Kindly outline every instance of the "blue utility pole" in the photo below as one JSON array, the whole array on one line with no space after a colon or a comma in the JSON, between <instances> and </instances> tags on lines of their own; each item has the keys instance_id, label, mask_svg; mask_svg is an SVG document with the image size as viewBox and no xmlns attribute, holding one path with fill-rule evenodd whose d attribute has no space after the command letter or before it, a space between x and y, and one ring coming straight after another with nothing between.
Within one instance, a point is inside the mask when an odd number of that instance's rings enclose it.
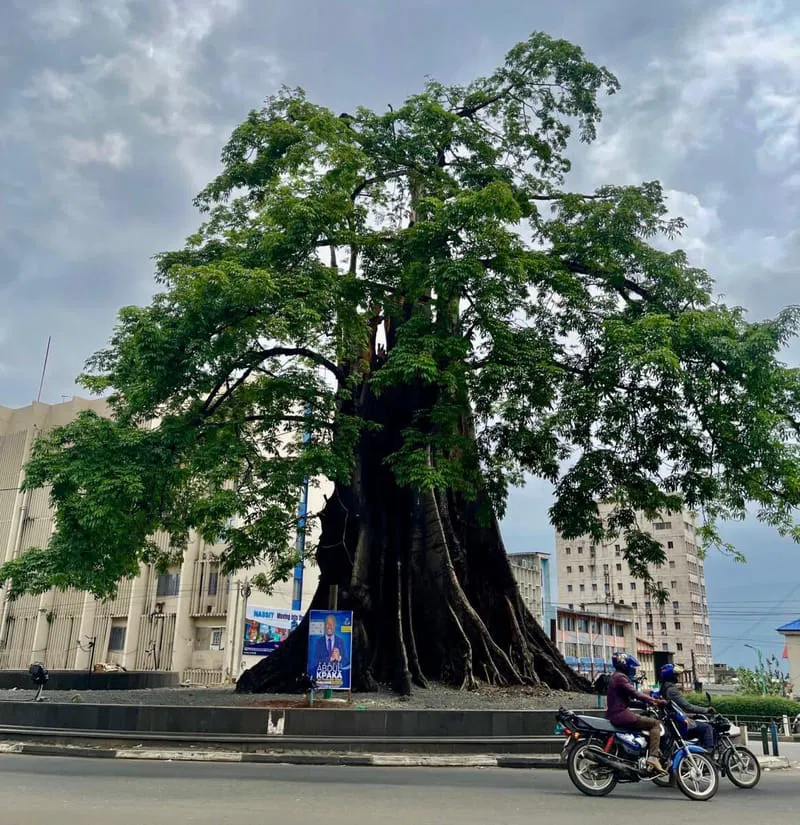
<instances>
[{"instance_id":1,"label":"blue utility pole","mask_svg":"<svg viewBox=\"0 0 800 825\"><path fill-rule=\"evenodd\" d=\"M304 572L305 530L308 508L309 479L305 478L298 508L298 526L296 538L296 550L301 559L294 568L292 603L292 610L299 612L302 608L303 578ZM311 439L311 434L307 426L303 436L303 444L308 443ZM305 415L310 416L310 409L306 407Z\"/></svg>"}]
</instances>

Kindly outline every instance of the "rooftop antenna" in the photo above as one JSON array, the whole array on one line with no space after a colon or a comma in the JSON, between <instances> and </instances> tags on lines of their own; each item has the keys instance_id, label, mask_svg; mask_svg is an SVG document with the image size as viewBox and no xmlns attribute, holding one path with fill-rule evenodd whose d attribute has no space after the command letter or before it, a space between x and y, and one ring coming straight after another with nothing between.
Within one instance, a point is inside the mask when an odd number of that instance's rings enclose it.
<instances>
[{"instance_id":1,"label":"rooftop antenna","mask_svg":"<svg viewBox=\"0 0 800 825\"><path fill-rule=\"evenodd\" d=\"M40 382L37 398L37 402L40 402L44 383L45 377L49 356L51 344L51 336L48 336L46 351L43 366Z\"/></svg>"}]
</instances>

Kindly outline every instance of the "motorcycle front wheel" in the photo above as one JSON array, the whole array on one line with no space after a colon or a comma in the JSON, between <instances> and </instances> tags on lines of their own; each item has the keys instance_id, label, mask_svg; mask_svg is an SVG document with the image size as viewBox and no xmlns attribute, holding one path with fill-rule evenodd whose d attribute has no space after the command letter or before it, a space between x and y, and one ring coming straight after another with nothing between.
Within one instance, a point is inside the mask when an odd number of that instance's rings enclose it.
<instances>
[{"instance_id":1,"label":"motorcycle front wheel","mask_svg":"<svg viewBox=\"0 0 800 825\"><path fill-rule=\"evenodd\" d=\"M586 743L575 746L570 752L567 763L568 772L571 780L577 789L587 796L596 797L606 796L613 790L617 783L616 775L612 769L598 764L587 758L587 752L590 748L590 744Z\"/></svg>"},{"instance_id":2,"label":"motorcycle front wheel","mask_svg":"<svg viewBox=\"0 0 800 825\"><path fill-rule=\"evenodd\" d=\"M724 771L733 784L742 789L752 789L759 783L761 776L761 769L758 759L750 750L743 746L736 746L726 752L723 765Z\"/></svg>"},{"instance_id":3,"label":"motorcycle front wheel","mask_svg":"<svg viewBox=\"0 0 800 825\"><path fill-rule=\"evenodd\" d=\"M715 764L707 755L698 753L691 753L681 758L674 772L675 780L678 787L684 795L695 801L708 801L715 795L719 787L719 773Z\"/></svg>"}]
</instances>

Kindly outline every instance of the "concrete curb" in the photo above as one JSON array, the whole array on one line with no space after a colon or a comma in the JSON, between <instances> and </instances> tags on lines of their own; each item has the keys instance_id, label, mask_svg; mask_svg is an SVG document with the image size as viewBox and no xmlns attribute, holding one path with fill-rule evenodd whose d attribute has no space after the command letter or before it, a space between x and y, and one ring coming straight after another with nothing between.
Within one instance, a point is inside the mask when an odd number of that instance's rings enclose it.
<instances>
[{"instance_id":1,"label":"concrete curb","mask_svg":"<svg viewBox=\"0 0 800 825\"><path fill-rule=\"evenodd\" d=\"M118 749L23 743L0 743L0 755L7 754L88 758L121 759L136 761L150 761L279 764L297 765L375 767L482 768L539 769L557 769L562 767L559 758L547 755L513 756L475 756L391 754L286 753L262 753L217 751L161 750L140 748Z\"/></svg>"},{"instance_id":2,"label":"concrete curb","mask_svg":"<svg viewBox=\"0 0 800 825\"><path fill-rule=\"evenodd\" d=\"M465 755L427 755L382 753L378 754L306 753L297 752L267 753L163 749L153 749L138 747L121 749L28 743L0 743L0 755L15 755L69 757L103 759L120 759L136 761L278 764L291 765L374 767L546 769L563 769L564 765L556 755L487 755L483 756ZM758 756L763 771L800 769L800 763L791 761L788 757Z\"/></svg>"}]
</instances>

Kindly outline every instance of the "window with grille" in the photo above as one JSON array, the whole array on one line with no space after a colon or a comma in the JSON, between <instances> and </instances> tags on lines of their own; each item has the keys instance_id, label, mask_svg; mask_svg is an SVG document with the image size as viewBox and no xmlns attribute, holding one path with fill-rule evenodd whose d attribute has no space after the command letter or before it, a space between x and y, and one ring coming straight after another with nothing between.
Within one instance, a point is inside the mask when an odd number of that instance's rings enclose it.
<instances>
[{"instance_id":1,"label":"window with grille","mask_svg":"<svg viewBox=\"0 0 800 825\"><path fill-rule=\"evenodd\" d=\"M117 626L111 628L108 648L110 652L120 652L124 650L126 634L126 626Z\"/></svg>"},{"instance_id":2,"label":"window with grille","mask_svg":"<svg viewBox=\"0 0 800 825\"><path fill-rule=\"evenodd\" d=\"M159 576L157 586L157 596L162 597L169 597L178 595L180 588L180 573L174 574L163 574Z\"/></svg>"},{"instance_id":3,"label":"window with grille","mask_svg":"<svg viewBox=\"0 0 800 825\"><path fill-rule=\"evenodd\" d=\"M219 572L211 570L209 574L208 589L208 595L213 596L217 595L218 590Z\"/></svg>"}]
</instances>

